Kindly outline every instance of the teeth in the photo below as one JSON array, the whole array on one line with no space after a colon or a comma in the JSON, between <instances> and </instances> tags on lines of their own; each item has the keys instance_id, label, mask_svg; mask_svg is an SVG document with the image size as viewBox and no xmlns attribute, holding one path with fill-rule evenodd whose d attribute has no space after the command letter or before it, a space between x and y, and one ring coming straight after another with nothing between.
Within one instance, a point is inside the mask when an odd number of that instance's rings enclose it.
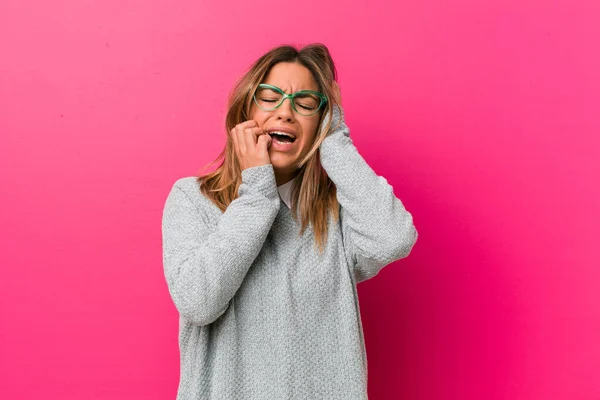
<instances>
[{"instance_id":1,"label":"teeth","mask_svg":"<svg viewBox=\"0 0 600 400\"><path fill-rule=\"evenodd\" d=\"M295 137L292 135L288 133L279 131L270 131L269 134L277 134L287 136L294 139Z\"/></svg>"}]
</instances>

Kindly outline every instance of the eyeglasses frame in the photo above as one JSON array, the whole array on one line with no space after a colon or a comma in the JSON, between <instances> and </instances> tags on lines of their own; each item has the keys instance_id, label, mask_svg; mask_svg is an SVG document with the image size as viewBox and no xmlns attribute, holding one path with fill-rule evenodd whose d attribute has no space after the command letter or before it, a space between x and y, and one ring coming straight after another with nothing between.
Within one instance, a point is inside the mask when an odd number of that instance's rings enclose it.
<instances>
[{"instance_id":1,"label":"eyeglasses frame","mask_svg":"<svg viewBox=\"0 0 600 400\"><path fill-rule=\"evenodd\" d=\"M317 114L321 109L324 104L328 102L327 96L319 92L310 90L303 90L290 94L285 93L283 90L275 86L268 84L261 83L258 86L253 96L254 101L259 108L265 111L273 111L280 107L287 98L289 98L293 108L299 115L306 116L311 116ZM310 114L304 114L300 113L296 107L294 99L300 94L313 94L320 98L320 102L316 109L316 111ZM256 97L256 93L260 88L264 88L273 90L281 94L282 98L279 104L274 107L275 108L266 109L260 106Z\"/></svg>"}]
</instances>

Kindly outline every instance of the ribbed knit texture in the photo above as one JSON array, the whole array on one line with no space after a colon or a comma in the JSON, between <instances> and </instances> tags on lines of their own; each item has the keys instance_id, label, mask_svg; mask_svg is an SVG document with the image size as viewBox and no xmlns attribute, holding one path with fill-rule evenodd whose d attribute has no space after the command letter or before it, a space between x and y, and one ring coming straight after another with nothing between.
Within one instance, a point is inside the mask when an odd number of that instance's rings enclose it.
<instances>
[{"instance_id":1,"label":"ribbed knit texture","mask_svg":"<svg viewBox=\"0 0 600 400\"><path fill-rule=\"evenodd\" d=\"M354 146L340 108L334 108L333 125L341 120L341 126L330 134L320 146L320 156L323 167L336 186L342 215L337 225L330 215L326 251L320 255L314 244L314 232L310 226L299 238L300 224L293 219L291 211L279 198L272 164L249 168L243 171L238 196L223 213L202 194L194 177L179 178L174 184L166 200L162 222L164 272L170 294L179 314L180 380L176 400L241 400L322 399L367 400L367 363L356 284L374 276L385 266L408 255L418 237L412 216L395 196L391 185L371 169Z\"/></svg>"}]
</instances>

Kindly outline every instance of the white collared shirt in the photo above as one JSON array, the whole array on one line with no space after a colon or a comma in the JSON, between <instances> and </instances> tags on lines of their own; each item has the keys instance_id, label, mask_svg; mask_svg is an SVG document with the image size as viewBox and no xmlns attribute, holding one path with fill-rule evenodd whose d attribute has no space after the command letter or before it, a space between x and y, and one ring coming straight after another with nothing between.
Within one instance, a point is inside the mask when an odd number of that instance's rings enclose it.
<instances>
[{"instance_id":1,"label":"white collared shirt","mask_svg":"<svg viewBox=\"0 0 600 400\"><path fill-rule=\"evenodd\" d=\"M294 178L288 182L279 186L277 186L277 189L282 200L287 206L287 207L291 209L291 192L292 186L296 178Z\"/></svg>"}]
</instances>

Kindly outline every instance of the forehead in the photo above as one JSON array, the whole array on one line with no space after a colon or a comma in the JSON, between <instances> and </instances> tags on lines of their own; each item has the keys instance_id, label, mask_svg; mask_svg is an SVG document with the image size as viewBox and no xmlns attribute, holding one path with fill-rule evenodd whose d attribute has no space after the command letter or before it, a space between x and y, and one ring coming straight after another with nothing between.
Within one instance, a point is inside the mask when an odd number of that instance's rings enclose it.
<instances>
[{"instance_id":1,"label":"forehead","mask_svg":"<svg viewBox=\"0 0 600 400\"><path fill-rule=\"evenodd\" d=\"M276 86L288 93L296 92L302 90L318 90L318 86L310 71L305 67L299 63L281 62L272 67L265 79L264 83Z\"/></svg>"}]
</instances>

